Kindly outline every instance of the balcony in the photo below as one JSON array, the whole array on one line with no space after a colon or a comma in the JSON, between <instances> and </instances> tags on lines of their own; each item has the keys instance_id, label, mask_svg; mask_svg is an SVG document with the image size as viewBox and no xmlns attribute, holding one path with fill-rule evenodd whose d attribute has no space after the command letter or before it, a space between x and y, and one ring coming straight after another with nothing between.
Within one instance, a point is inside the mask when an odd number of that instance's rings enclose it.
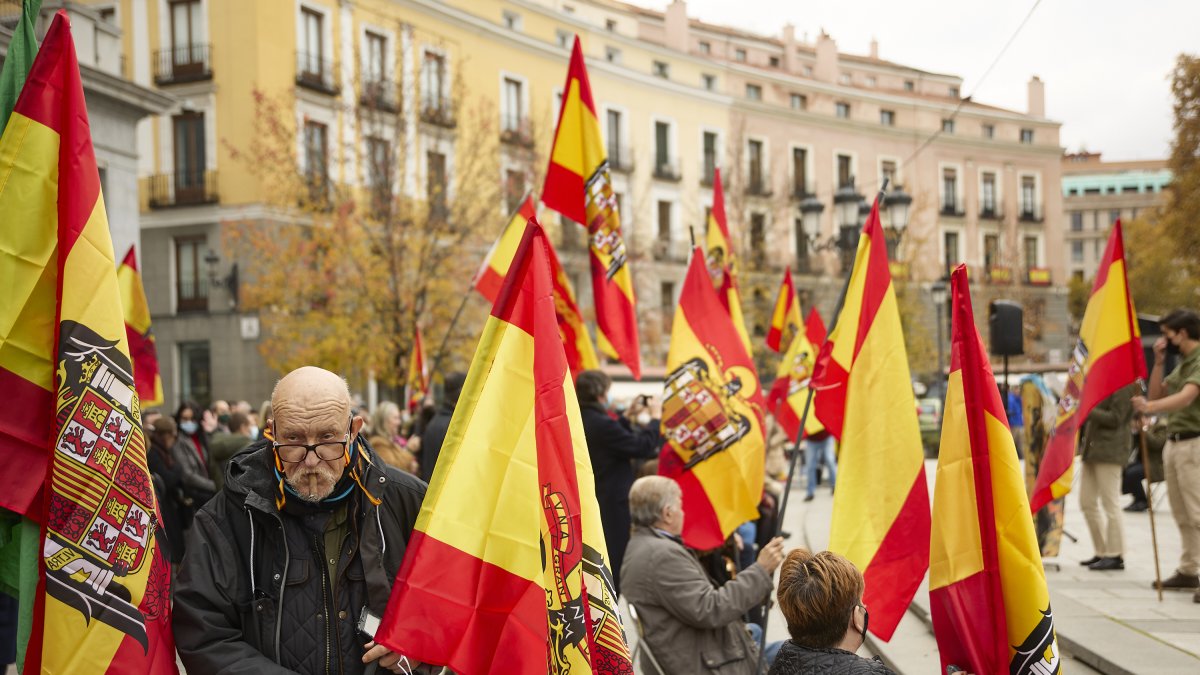
<instances>
[{"instance_id":1,"label":"balcony","mask_svg":"<svg viewBox=\"0 0 1200 675\"><path fill-rule=\"evenodd\" d=\"M1031 267L1026 270L1025 280L1028 285L1033 286L1047 286L1051 285L1051 274L1049 268L1039 267Z\"/></svg>"},{"instance_id":2,"label":"balcony","mask_svg":"<svg viewBox=\"0 0 1200 675\"><path fill-rule=\"evenodd\" d=\"M716 164L714 157L709 157L701 161L700 174L700 185L703 187L713 187L715 182Z\"/></svg>"},{"instance_id":3,"label":"balcony","mask_svg":"<svg viewBox=\"0 0 1200 675\"><path fill-rule=\"evenodd\" d=\"M660 238L652 242L651 251L653 258L658 261L671 262L686 262L691 251L691 248L688 242L665 239Z\"/></svg>"},{"instance_id":4,"label":"balcony","mask_svg":"<svg viewBox=\"0 0 1200 675\"><path fill-rule=\"evenodd\" d=\"M952 201L943 201L939 211L940 215L954 217L963 217L965 213L960 203L956 200Z\"/></svg>"},{"instance_id":5,"label":"balcony","mask_svg":"<svg viewBox=\"0 0 1200 675\"><path fill-rule=\"evenodd\" d=\"M1025 203L1020 206L1019 219L1021 222L1032 223L1039 223L1043 222L1043 215L1040 205Z\"/></svg>"},{"instance_id":6,"label":"balcony","mask_svg":"<svg viewBox=\"0 0 1200 675\"><path fill-rule=\"evenodd\" d=\"M653 169L653 176L657 179L667 181L677 182L681 180L681 172L679 166L678 159L672 158L660 157L655 157L655 163Z\"/></svg>"},{"instance_id":7,"label":"balcony","mask_svg":"<svg viewBox=\"0 0 1200 675\"><path fill-rule=\"evenodd\" d=\"M529 118L518 115L501 115L500 141L505 144L526 148L534 147L532 128Z\"/></svg>"},{"instance_id":8,"label":"balcony","mask_svg":"<svg viewBox=\"0 0 1200 675\"><path fill-rule=\"evenodd\" d=\"M748 195L763 197L770 197L773 193L768 178L760 173L756 175L752 172L747 182L746 191Z\"/></svg>"},{"instance_id":9,"label":"balcony","mask_svg":"<svg viewBox=\"0 0 1200 675\"><path fill-rule=\"evenodd\" d=\"M296 79L297 85L321 93L333 96L338 95L341 90L340 83L335 74L332 62L320 54L297 52Z\"/></svg>"},{"instance_id":10,"label":"balcony","mask_svg":"<svg viewBox=\"0 0 1200 675\"><path fill-rule=\"evenodd\" d=\"M299 206L317 212L327 212L333 209L333 183L329 178L326 170L323 166L320 170L307 171L302 174L303 188L298 199Z\"/></svg>"},{"instance_id":11,"label":"balcony","mask_svg":"<svg viewBox=\"0 0 1200 675\"><path fill-rule=\"evenodd\" d=\"M156 50L154 54L153 65L155 82L158 86L212 80L211 57L211 44L193 44L177 48Z\"/></svg>"},{"instance_id":12,"label":"balcony","mask_svg":"<svg viewBox=\"0 0 1200 675\"><path fill-rule=\"evenodd\" d=\"M985 270L986 279L989 283L999 285L1006 285L1011 284L1013 280L1013 276L1011 268L1003 266L993 265L988 265Z\"/></svg>"},{"instance_id":13,"label":"balcony","mask_svg":"<svg viewBox=\"0 0 1200 675\"><path fill-rule=\"evenodd\" d=\"M217 203L218 199L217 186L217 171L178 172L153 175L149 177L149 207L155 209L182 206L190 206Z\"/></svg>"},{"instance_id":14,"label":"balcony","mask_svg":"<svg viewBox=\"0 0 1200 675\"><path fill-rule=\"evenodd\" d=\"M811 197L816 197L814 192L803 185L792 185L790 192L790 197L796 201L802 201Z\"/></svg>"},{"instance_id":15,"label":"balcony","mask_svg":"<svg viewBox=\"0 0 1200 675\"><path fill-rule=\"evenodd\" d=\"M192 278L179 278L176 283L176 311L183 312L208 311L208 285L206 280L198 277Z\"/></svg>"},{"instance_id":16,"label":"balcony","mask_svg":"<svg viewBox=\"0 0 1200 675\"><path fill-rule=\"evenodd\" d=\"M365 108L382 112L395 113L399 111L399 104L395 82L383 78L363 82L359 99L360 104Z\"/></svg>"},{"instance_id":17,"label":"balcony","mask_svg":"<svg viewBox=\"0 0 1200 675\"><path fill-rule=\"evenodd\" d=\"M995 220L1003 220L1003 213L994 206L988 206L986 205L980 208L979 217L980 219Z\"/></svg>"},{"instance_id":18,"label":"balcony","mask_svg":"<svg viewBox=\"0 0 1200 675\"><path fill-rule=\"evenodd\" d=\"M447 100L439 98L428 98L423 100L420 110L420 117L422 122L433 125L449 129L455 128L457 124L452 108Z\"/></svg>"},{"instance_id":19,"label":"balcony","mask_svg":"<svg viewBox=\"0 0 1200 675\"><path fill-rule=\"evenodd\" d=\"M634 166L632 149L627 146L617 146L611 145L607 147L609 168L613 171L623 173L632 173Z\"/></svg>"}]
</instances>

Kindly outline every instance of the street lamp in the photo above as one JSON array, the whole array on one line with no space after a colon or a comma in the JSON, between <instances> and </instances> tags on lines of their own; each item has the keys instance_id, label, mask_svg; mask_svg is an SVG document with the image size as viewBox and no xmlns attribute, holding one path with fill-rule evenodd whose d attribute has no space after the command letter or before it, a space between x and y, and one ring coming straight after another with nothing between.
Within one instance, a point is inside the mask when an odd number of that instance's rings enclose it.
<instances>
[{"instance_id":1,"label":"street lamp","mask_svg":"<svg viewBox=\"0 0 1200 675\"><path fill-rule=\"evenodd\" d=\"M884 196L883 205L888 214L890 228L898 239L903 236L908 224L910 208L913 198L903 190L901 186L897 186L895 190L889 192Z\"/></svg>"},{"instance_id":2,"label":"street lamp","mask_svg":"<svg viewBox=\"0 0 1200 675\"><path fill-rule=\"evenodd\" d=\"M230 308L236 307L238 302L238 267L236 262L232 264L229 274L221 276L218 271L218 266L221 260L219 255L210 248L203 259L207 267L210 287L224 287L229 294Z\"/></svg>"},{"instance_id":3,"label":"street lamp","mask_svg":"<svg viewBox=\"0 0 1200 675\"><path fill-rule=\"evenodd\" d=\"M810 242L816 242L820 235L820 219L825 207L825 206L815 195L811 194L803 199L798 206L801 213L801 223L803 232Z\"/></svg>"},{"instance_id":4,"label":"street lamp","mask_svg":"<svg viewBox=\"0 0 1200 675\"><path fill-rule=\"evenodd\" d=\"M838 223L842 226L853 225L858 222L859 206L864 197L855 190L853 177L849 182L838 189L834 195L834 203L838 216Z\"/></svg>"},{"instance_id":5,"label":"street lamp","mask_svg":"<svg viewBox=\"0 0 1200 675\"><path fill-rule=\"evenodd\" d=\"M931 287L931 295L937 311L937 381L937 387L939 398L944 398L945 394L944 365L943 326L944 321L943 316L944 307L947 299L947 286L943 280L938 280Z\"/></svg>"}]
</instances>

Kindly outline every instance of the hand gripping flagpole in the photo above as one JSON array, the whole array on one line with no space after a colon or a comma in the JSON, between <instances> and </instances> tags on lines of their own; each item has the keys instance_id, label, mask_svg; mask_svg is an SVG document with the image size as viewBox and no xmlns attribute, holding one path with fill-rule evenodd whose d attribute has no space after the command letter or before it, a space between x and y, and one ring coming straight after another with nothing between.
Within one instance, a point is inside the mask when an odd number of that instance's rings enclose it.
<instances>
[{"instance_id":1,"label":"hand gripping flagpole","mask_svg":"<svg viewBox=\"0 0 1200 675\"><path fill-rule=\"evenodd\" d=\"M775 530L772 538L780 536L796 469L797 459L802 453L801 444L804 439L806 425L817 383L810 381L804 408L800 418L799 429L789 462L788 475L776 519ZM770 613L771 597L768 597L763 606L763 630L759 640L759 658L756 673L763 672L765 657L765 645ZM853 272L853 265L847 274L826 334L831 336L838 323ZM884 177L876 199L881 203L890 179Z\"/></svg>"},{"instance_id":2,"label":"hand gripping flagpole","mask_svg":"<svg viewBox=\"0 0 1200 675\"><path fill-rule=\"evenodd\" d=\"M1141 457L1144 475L1147 509L1149 515L1152 538L1152 548L1154 556L1156 579L1155 585L1159 603L1163 601L1162 583L1157 542L1156 527L1152 494L1152 484L1147 441L1147 434L1149 429L1148 418L1143 415L1139 436ZM1146 395L1145 383L1139 380L1143 395Z\"/></svg>"}]
</instances>

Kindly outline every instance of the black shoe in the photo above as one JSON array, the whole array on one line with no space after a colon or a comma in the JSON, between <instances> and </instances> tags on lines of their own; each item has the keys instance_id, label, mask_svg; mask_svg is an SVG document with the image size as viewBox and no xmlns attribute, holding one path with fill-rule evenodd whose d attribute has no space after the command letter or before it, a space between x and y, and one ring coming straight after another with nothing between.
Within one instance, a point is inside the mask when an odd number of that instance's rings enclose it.
<instances>
[{"instance_id":1,"label":"black shoe","mask_svg":"<svg viewBox=\"0 0 1200 675\"><path fill-rule=\"evenodd\" d=\"M1192 590L1200 588L1200 576L1192 575L1185 575L1177 572L1172 576L1162 581L1161 588L1166 590L1181 589ZM1152 588L1157 590L1159 586L1158 582L1152 582Z\"/></svg>"},{"instance_id":2,"label":"black shoe","mask_svg":"<svg viewBox=\"0 0 1200 675\"><path fill-rule=\"evenodd\" d=\"M807 502L813 501L814 497L814 495L813 494L809 494L805 497L804 501Z\"/></svg>"},{"instance_id":3,"label":"black shoe","mask_svg":"<svg viewBox=\"0 0 1200 675\"><path fill-rule=\"evenodd\" d=\"M1086 567L1090 566L1100 561L1102 557L1094 556L1090 558L1082 561L1081 560L1079 564Z\"/></svg>"},{"instance_id":4,"label":"black shoe","mask_svg":"<svg viewBox=\"0 0 1200 675\"><path fill-rule=\"evenodd\" d=\"M1097 571L1116 570L1124 570L1123 558L1119 555L1114 557L1104 557L1087 567L1091 570Z\"/></svg>"},{"instance_id":5,"label":"black shoe","mask_svg":"<svg viewBox=\"0 0 1200 675\"><path fill-rule=\"evenodd\" d=\"M1148 510L1148 506L1147 502L1138 500L1140 501L1135 501L1122 509L1127 512L1144 512Z\"/></svg>"}]
</instances>

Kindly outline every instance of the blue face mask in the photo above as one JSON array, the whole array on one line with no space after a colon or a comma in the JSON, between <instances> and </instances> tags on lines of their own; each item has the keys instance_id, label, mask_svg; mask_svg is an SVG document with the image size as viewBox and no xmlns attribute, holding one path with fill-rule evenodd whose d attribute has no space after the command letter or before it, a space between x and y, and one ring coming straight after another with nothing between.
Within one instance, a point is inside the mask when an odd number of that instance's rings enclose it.
<instances>
[{"instance_id":1,"label":"blue face mask","mask_svg":"<svg viewBox=\"0 0 1200 675\"><path fill-rule=\"evenodd\" d=\"M197 423L192 420L184 421L179 424L179 427L182 432L190 436L195 435L198 429Z\"/></svg>"}]
</instances>

